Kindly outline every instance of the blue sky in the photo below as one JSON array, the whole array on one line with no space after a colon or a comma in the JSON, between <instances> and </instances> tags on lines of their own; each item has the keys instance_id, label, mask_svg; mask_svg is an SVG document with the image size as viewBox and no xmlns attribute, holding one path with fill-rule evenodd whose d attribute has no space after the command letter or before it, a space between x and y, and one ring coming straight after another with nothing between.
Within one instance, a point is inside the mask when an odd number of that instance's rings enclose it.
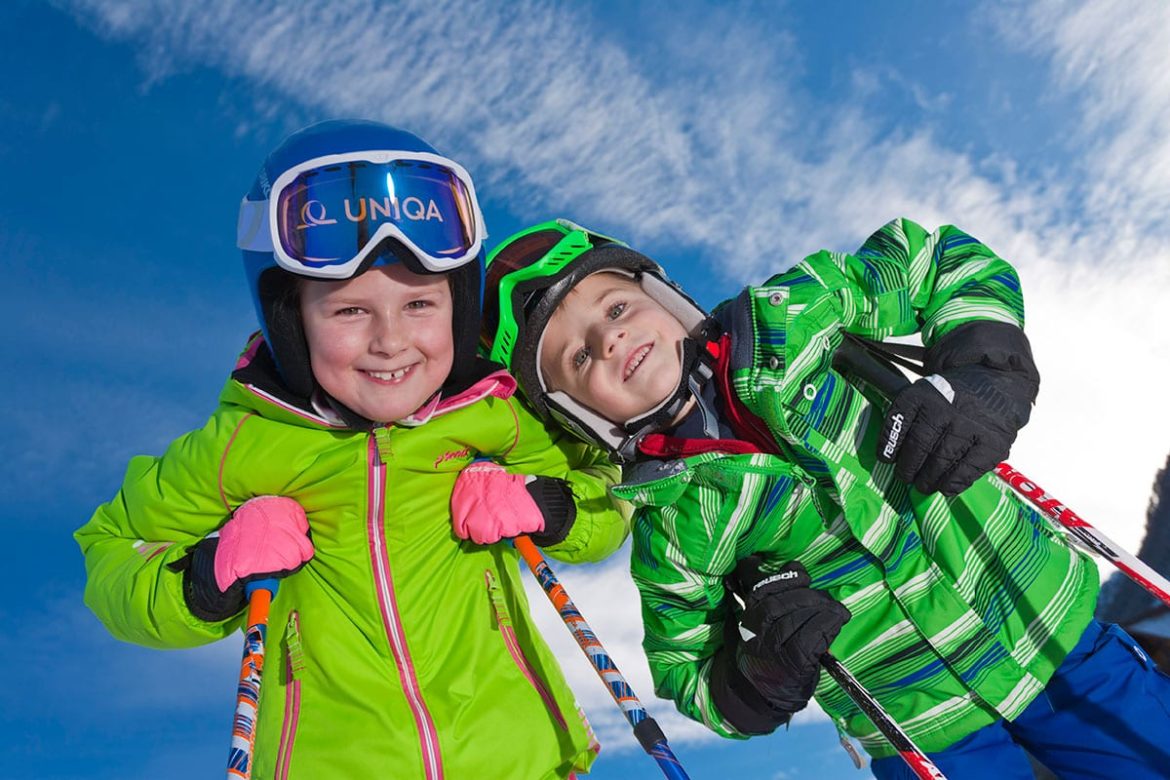
<instances>
[{"instance_id":1,"label":"blue sky","mask_svg":"<svg viewBox=\"0 0 1170 780\"><path fill-rule=\"evenodd\" d=\"M662 261L675 278L708 305L820 248L849 249L894 215L964 227L1018 265L1026 288L1031 336L1044 379L1036 414L1014 449L1012 462L1109 534L1136 550L1152 480L1170 448L1170 338L1162 314L1170 300L1170 82L1164 77L1170 10L1161 2L887 2L656 3L272 2L15 2L0 3L0 155L6 180L0 190L2 361L10 382L0 443L5 469L0 655L0 777L206 777L222 771L239 648L234 641L194 651L154 652L114 642L81 604L84 566L69 534L113 493L131 455L159 452L170 439L203 422L254 321L233 240L237 204L267 150L303 123L340 115L376 118L412 129L472 170L494 241L529 223L561 214L626 240ZM558 572L696 778L732 773L751 778L857 778L830 725L814 710L784 733L746 743L720 742L654 698L640 653L635 598L620 555L605 564ZM654 777L602 688L538 594L532 600L605 744L595 778Z\"/></svg>"}]
</instances>

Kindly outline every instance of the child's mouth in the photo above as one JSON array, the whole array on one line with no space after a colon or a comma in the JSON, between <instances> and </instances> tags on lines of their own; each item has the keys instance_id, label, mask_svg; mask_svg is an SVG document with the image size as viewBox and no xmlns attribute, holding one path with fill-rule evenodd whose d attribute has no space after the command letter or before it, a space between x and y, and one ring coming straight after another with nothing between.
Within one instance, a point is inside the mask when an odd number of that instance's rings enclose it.
<instances>
[{"instance_id":1,"label":"child's mouth","mask_svg":"<svg viewBox=\"0 0 1170 780\"><path fill-rule=\"evenodd\" d=\"M363 373L377 382L387 384L396 384L402 382L410 373L414 369L414 364L402 368L390 371L382 371L362 370Z\"/></svg>"},{"instance_id":2,"label":"child's mouth","mask_svg":"<svg viewBox=\"0 0 1170 780\"><path fill-rule=\"evenodd\" d=\"M623 381L627 381L630 379L653 348L653 344L649 343L644 345L633 352L627 361L624 373Z\"/></svg>"}]
</instances>

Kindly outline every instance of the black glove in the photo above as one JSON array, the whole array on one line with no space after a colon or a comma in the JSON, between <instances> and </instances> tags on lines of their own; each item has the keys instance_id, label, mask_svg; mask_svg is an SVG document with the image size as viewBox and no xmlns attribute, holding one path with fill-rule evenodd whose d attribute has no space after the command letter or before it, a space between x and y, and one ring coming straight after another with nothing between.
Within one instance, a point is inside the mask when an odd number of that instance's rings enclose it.
<instances>
[{"instance_id":1,"label":"black glove","mask_svg":"<svg viewBox=\"0 0 1170 780\"><path fill-rule=\"evenodd\" d=\"M799 562L791 562L772 575L761 571L759 558L752 556L739 561L731 586L743 596L745 606L741 619L743 631L730 623L724 647L715 655L710 680L711 697L719 711L739 731L746 734L768 733L805 707L814 692L820 674L820 660L842 627L851 617L849 610L823 591L811 588L809 575Z\"/></svg>"},{"instance_id":2,"label":"black glove","mask_svg":"<svg viewBox=\"0 0 1170 780\"><path fill-rule=\"evenodd\" d=\"M878 441L878 459L893 464L898 478L925 494L938 491L950 497L962 492L1007 457L1019 430L1027 423L1039 386L1039 376L1031 355L1029 342L1021 329L1006 323L982 321L964 324L942 338L926 352L925 368L927 375L902 391L893 399Z\"/></svg>"},{"instance_id":3,"label":"black glove","mask_svg":"<svg viewBox=\"0 0 1170 780\"><path fill-rule=\"evenodd\" d=\"M246 607L246 601L243 580L237 580L225 592L218 589L214 569L215 557L219 541L219 537L210 537L202 540L189 550L187 555L169 565L172 570L183 572L183 595L188 608L195 617L206 622L219 622L235 616Z\"/></svg>"},{"instance_id":4,"label":"black glove","mask_svg":"<svg viewBox=\"0 0 1170 780\"><path fill-rule=\"evenodd\" d=\"M576 519L576 507L571 487L566 480L551 477L537 476L524 486L540 511L544 519L544 530L538 533L529 534L529 538L539 547L547 547L560 543L566 538Z\"/></svg>"},{"instance_id":5,"label":"black glove","mask_svg":"<svg viewBox=\"0 0 1170 780\"><path fill-rule=\"evenodd\" d=\"M219 622L235 616L247 606L246 585L254 581L264 579L281 579L304 568L305 561L293 568L250 575L236 580L224 591L220 591L215 574L215 561L220 541L218 536L205 538L189 549L187 555L170 564L169 569L183 573L183 594L187 607L195 617L207 622Z\"/></svg>"}]
</instances>

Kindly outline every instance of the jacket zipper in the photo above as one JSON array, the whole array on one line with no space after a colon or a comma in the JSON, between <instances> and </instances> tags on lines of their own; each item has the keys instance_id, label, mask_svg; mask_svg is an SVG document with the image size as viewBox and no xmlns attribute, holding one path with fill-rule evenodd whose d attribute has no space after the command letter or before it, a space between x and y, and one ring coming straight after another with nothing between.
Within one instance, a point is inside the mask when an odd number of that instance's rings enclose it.
<instances>
[{"instance_id":1,"label":"jacket zipper","mask_svg":"<svg viewBox=\"0 0 1170 780\"><path fill-rule=\"evenodd\" d=\"M422 696L397 609L384 534L384 507L386 483L386 467L380 455L376 433L371 433L368 442L368 534L373 571L381 615L403 689L415 719L420 738L426 780L443 780L443 770L436 729Z\"/></svg>"},{"instance_id":2,"label":"jacket zipper","mask_svg":"<svg viewBox=\"0 0 1170 780\"><path fill-rule=\"evenodd\" d=\"M567 725L554 699L525 656L517 638L501 592L491 569L485 571L485 581L495 614L498 627L515 664L541 698L549 711L563 730L567 730Z\"/></svg>"},{"instance_id":3,"label":"jacket zipper","mask_svg":"<svg viewBox=\"0 0 1170 780\"><path fill-rule=\"evenodd\" d=\"M286 676L285 707L275 773L277 780L286 780L289 772L299 716L301 693L301 682L300 675L303 671L304 661L300 641L299 614L295 611L290 614L285 634L285 668Z\"/></svg>"}]
</instances>

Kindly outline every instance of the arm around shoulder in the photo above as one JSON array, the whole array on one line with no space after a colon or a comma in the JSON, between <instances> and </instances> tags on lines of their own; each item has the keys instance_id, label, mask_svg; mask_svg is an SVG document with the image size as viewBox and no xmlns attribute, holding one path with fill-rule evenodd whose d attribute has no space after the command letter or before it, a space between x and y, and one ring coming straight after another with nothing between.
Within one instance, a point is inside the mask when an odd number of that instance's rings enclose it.
<instances>
[{"instance_id":1,"label":"arm around shoulder","mask_svg":"<svg viewBox=\"0 0 1170 780\"><path fill-rule=\"evenodd\" d=\"M551 544L545 550L555 558L574 563L601 560L617 550L629 533L629 506L609 495L609 489L620 477L620 469L608 460L604 452L578 441L562 431L545 426L517 397L506 400L512 409L516 426L515 442L506 452L496 458L508 471L542 478L529 483L529 492L542 510L552 515L546 517L546 530L555 532L544 539Z\"/></svg>"}]
</instances>

